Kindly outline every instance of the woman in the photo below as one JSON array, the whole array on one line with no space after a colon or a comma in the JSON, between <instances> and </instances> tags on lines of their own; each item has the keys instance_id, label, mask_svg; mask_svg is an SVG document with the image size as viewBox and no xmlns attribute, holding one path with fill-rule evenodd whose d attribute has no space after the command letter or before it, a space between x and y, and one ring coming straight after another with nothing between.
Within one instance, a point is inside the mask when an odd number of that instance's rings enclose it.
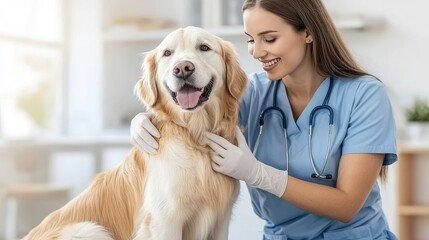
<instances>
[{"instance_id":1,"label":"woman","mask_svg":"<svg viewBox=\"0 0 429 240\"><path fill-rule=\"evenodd\" d=\"M385 167L396 161L395 126L391 106L383 84L357 66L338 34L321 0L245 0L243 7L244 30L248 38L248 48L251 55L261 63L264 72L251 74L249 86L240 104L239 122L245 133L237 132L239 146L235 146L219 136L209 133L210 145L213 151L213 170L247 182L255 213L266 222L263 239L397 239L390 231L381 206L380 190L377 181L378 176L385 179ZM144 113L133 118L131 129L133 143L148 152L156 151L156 142L152 136L159 136ZM260 136L260 116L263 112L264 127Z\"/></svg>"}]
</instances>

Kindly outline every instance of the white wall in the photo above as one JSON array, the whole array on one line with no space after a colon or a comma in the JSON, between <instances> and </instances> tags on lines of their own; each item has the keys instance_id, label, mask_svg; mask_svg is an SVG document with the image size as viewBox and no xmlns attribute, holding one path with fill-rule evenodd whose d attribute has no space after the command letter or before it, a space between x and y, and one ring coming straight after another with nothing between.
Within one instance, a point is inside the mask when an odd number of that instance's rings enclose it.
<instances>
[{"instance_id":1,"label":"white wall","mask_svg":"<svg viewBox=\"0 0 429 240\"><path fill-rule=\"evenodd\" d=\"M429 22L429 15L427 12L429 5L429 1L411 0L407 1L391 0L325 0L326 4L332 12L341 12L362 13L382 19L385 23L383 28L360 32L345 32L343 36L346 42L360 63L368 70L381 78L382 81L386 83L391 92L392 100L401 107L408 106L413 100L415 96L428 97L429 84L428 83L429 70L427 57L429 53L429 28L425 27L425 23Z\"/></svg>"},{"instance_id":2,"label":"white wall","mask_svg":"<svg viewBox=\"0 0 429 240\"><path fill-rule=\"evenodd\" d=\"M70 135L88 135L97 133L101 130L102 120L101 99L102 93L101 89L102 83L102 46L101 9L101 0L93 0L89 1L83 0L74 0L69 2L69 11L70 15L68 44L69 48L69 80L67 84L68 99L67 126L66 132Z\"/></svg>"}]
</instances>

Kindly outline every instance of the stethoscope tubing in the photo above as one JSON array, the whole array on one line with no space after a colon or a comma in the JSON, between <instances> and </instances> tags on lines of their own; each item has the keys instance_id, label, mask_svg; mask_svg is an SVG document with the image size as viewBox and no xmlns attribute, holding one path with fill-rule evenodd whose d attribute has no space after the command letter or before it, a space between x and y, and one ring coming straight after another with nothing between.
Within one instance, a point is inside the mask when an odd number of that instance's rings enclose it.
<instances>
[{"instance_id":1,"label":"stethoscope tubing","mask_svg":"<svg viewBox=\"0 0 429 240\"><path fill-rule=\"evenodd\" d=\"M331 151L334 114L333 108L329 106L329 101L332 89L333 82L333 78L329 76L329 85L328 90L322 105L316 106L311 112L309 118L309 129L308 138L309 156L313 172L311 175L312 178L328 179L332 179L332 174L324 174L328 161L329 155ZM328 111L329 118L328 135L328 143L322 166L319 172L316 166L312 152L312 144L313 128L315 116L317 112L324 110ZM272 111L276 111L280 113L282 118L282 125L284 132L284 136L286 149L285 150L286 166L286 170L289 171L289 154L288 147L289 147L287 135L287 127L286 116L282 109L277 106L277 101L276 99L279 86L282 81L278 80L275 84L273 99L273 105L262 110L259 119L259 131L254 148L253 153L255 155L258 149L260 141L260 137L262 133L264 124L264 120L266 113Z\"/></svg>"},{"instance_id":2,"label":"stethoscope tubing","mask_svg":"<svg viewBox=\"0 0 429 240\"><path fill-rule=\"evenodd\" d=\"M276 111L280 113L282 117L282 125L284 134L285 144L288 147L287 128L286 116L285 113L278 107L277 106L277 102L276 97L278 90L279 84L278 82L275 86L275 92L273 98L273 106L265 108L261 113L259 119L259 131L257 139L254 147L253 154L256 155L256 152L259 146L260 138L260 137L262 133L264 124L265 114L270 111ZM286 165L286 169L284 170L288 171L289 165L289 156L288 149L286 146L285 153ZM278 80L279 83L282 80Z\"/></svg>"}]
</instances>

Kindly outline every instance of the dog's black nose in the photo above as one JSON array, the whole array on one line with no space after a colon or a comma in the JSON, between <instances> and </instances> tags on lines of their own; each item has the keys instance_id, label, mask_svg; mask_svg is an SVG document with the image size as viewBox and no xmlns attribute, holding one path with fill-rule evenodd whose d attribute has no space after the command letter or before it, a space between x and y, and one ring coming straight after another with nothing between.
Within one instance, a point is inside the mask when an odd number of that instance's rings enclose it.
<instances>
[{"instance_id":1,"label":"dog's black nose","mask_svg":"<svg viewBox=\"0 0 429 240\"><path fill-rule=\"evenodd\" d=\"M188 61L183 61L179 62L174 66L173 73L176 77L184 79L188 78L194 72L195 68L194 64L192 62Z\"/></svg>"}]
</instances>

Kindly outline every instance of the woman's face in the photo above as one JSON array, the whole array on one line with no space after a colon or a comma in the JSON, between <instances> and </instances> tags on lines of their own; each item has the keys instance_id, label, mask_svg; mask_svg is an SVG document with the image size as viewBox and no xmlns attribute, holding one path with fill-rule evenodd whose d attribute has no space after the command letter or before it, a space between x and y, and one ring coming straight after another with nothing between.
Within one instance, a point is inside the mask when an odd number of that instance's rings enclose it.
<instances>
[{"instance_id":1,"label":"woman's face","mask_svg":"<svg viewBox=\"0 0 429 240\"><path fill-rule=\"evenodd\" d=\"M298 32L289 24L280 17L260 7L253 7L245 10L243 14L244 30L248 38L248 49L253 58L258 59L262 64L263 69L267 72L269 79L274 80L281 79L287 75L291 75L300 68L304 68L310 64L310 57L307 50L307 41L312 38L304 31Z\"/></svg>"}]
</instances>

